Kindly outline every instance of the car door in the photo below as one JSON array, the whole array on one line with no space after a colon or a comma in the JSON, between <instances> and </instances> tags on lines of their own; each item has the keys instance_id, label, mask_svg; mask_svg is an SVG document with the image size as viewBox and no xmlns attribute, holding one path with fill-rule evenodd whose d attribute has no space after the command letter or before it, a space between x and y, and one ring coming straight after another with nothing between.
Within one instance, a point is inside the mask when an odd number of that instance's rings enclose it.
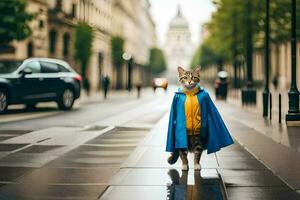
<instances>
[{"instance_id":1,"label":"car door","mask_svg":"<svg viewBox=\"0 0 300 200\"><path fill-rule=\"evenodd\" d=\"M56 98L58 94L57 90L59 89L61 80L60 81L59 72L59 67L56 63L48 61L40 61L42 75L44 80L44 84L46 88L48 98Z\"/></svg>"},{"instance_id":2,"label":"car door","mask_svg":"<svg viewBox=\"0 0 300 200\"><path fill-rule=\"evenodd\" d=\"M42 81L40 77L41 69L40 63L37 61L30 61L26 63L25 63L23 68L21 69L24 70L28 68L32 72L31 74L27 74L25 75L19 74L19 78L16 81L15 87L14 90L17 94L16 96L23 101L27 102L29 101L36 100L42 92L42 90L40 86Z\"/></svg>"}]
</instances>

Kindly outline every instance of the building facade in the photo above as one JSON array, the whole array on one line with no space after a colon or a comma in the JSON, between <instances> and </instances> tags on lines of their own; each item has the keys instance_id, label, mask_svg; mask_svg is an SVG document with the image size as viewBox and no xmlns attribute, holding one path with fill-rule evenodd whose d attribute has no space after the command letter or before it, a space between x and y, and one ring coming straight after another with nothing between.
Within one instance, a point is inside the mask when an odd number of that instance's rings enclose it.
<instances>
[{"instance_id":1,"label":"building facade","mask_svg":"<svg viewBox=\"0 0 300 200\"><path fill-rule=\"evenodd\" d=\"M194 46L191 39L191 33L189 29L189 25L188 23L183 16L180 7L178 7L177 14L172 20L170 24L169 29L167 33L165 45L165 52L167 60L168 70L168 71L172 72L176 71L178 66L183 66L181 67L188 68L192 66L189 66L192 56L194 50Z\"/></svg>"},{"instance_id":2,"label":"building facade","mask_svg":"<svg viewBox=\"0 0 300 200\"><path fill-rule=\"evenodd\" d=\"M28 39L18 42L13 42L14 51L7 53L0 53L0 60L8 59L21 60L31 57L51 57L65 60L80 73L80 65L74 58L75 51L74 47L75 35L75 27L80 22L85 22L93 28L94 41L93 39L92 54L87 69L87 76L89 80L91 90L95 91L100 88L100 84L102 75L107 75L111 78L112 87L114 87L116 80L116 70L112 64L111 53L111 38L116 35L121 36L125 41L125 51L131 54L135 62L139 65L145 64L148 60L148 52L151 45L156 41L155 30L155 26L149 13L150 3L146 0L130 0L126 1L116 0L70 0L66 1L60 0L27 0L27 11L36 15L30 23L32 34ZM142 69L136 68L140 70L132 70L132 77L140 77L137 73L141 73ZM123 84L125 88L127 77L125 65L122 73L124 76ZM147 19L140 20L140 15L146 15Z\"/></svg>"},{"instance_id":3,"label":"building facade","mask_svg":"<svg viewBox=\"0 0 300 200\"><path fill-rule=\"evenodd\" d=\"M29 27L33 30L31 36L25 40L17 42L13 41L10 45L12 48L12 50L8 52L1 52L0 56L0 60L22 60L28 57L34 57L32 56L40 57L44 57L48 55L48 42L47 44L48 38L48 4L43 0L29 0L27 7L27 11L36 15L36 17L30 22Z\"/></svg>"},{"instance_id":4,"label":"building facade","mask_svg":"<svg viewBox=\"0 0 300 200\"><path fill-rule=\"evenodd\" d=\"M118 36L124 39L124 51L132 58L133 64L129 69L128 63L126 61L121 68L123 76L118 81L122 82L123 87L128 87L129 78L132 85L142 82L145 71L145 66L148 62L149 58L149 51L151 47L156 45L156 38L155 25L150 15L150 5L149 0L130 0L126 1L120 0L115 0L113 7L113 35ZM115 69L114 77L117 77L116 73Z\"/></svg>"}]
</instances>

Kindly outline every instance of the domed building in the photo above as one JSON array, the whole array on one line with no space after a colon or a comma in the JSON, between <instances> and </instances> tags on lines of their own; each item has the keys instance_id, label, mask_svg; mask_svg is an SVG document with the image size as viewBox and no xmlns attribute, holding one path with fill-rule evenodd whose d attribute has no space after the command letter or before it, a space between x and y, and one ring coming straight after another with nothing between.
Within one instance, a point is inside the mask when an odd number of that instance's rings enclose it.
<instances>
[{"instance_id":1,"label":"domed building","mask_svg":"<svg viewBox=\"0 0 300 200\"><path fill-rule=\"evenodd\" d=\"M168 68L169 73L170 72L174 72L176 71L178 66L183 66L181 67L187 68L192 67L188 65L190 64L194 48L194 45L192 44L191 37L191 33L189 29L189 25L185 18L182 15L180 6L178 6L177 15L172 19L170 23L168 32L167 33L165 45L164 44Z\"/></svg>"}]
</instances>

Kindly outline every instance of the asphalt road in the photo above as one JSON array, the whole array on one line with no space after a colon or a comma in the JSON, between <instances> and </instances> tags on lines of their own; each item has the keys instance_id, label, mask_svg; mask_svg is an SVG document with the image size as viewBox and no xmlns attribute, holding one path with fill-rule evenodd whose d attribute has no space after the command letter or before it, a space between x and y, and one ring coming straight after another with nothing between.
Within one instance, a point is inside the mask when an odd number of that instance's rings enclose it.
<instances>
[{"instance_id":1,"label":"asphalt road","mask_svg":"<svg viewBox=\"0 0 300 200\"><path fill-rule=\"evenodd\" d=\"M32 111L16 108L12 109L5 115L0 116L0 199L97 199L106 189L109 181L136 146L149 132L152 127L165 115L169 107L169 101L171 96L161 90L154 94L151 90L145 91L141 99L137 99L135 94L124 93L113 95L108 100L88 101L76 105L72 111L64 112L57 110L54 104L45 104Z\"/></svg>"},{"instance_id":2,"label":"asphalt road","mask_svg":"<svg viewBox=\"0 0 300 200\"><path fill-rule=\"evenodd\" d=\"M92 101L81 103L80 105L76 104L73 110L65 112L59 111L54 103L49 103L41 105L37 109L29 111L21 108L17 108L13 107L8 113L0 116L0 130L37 130L45 128L57 126L80 127L90 125L101 121L113 116L117 116L127 111L141 107L144 107L147 103L164 99L167 95L160 91L155 94L150 90L147 90L143 95L141 99L137 99L135 94L125 93L121 95L113 95L107 100Z\"/></svg>"}]
</instances>

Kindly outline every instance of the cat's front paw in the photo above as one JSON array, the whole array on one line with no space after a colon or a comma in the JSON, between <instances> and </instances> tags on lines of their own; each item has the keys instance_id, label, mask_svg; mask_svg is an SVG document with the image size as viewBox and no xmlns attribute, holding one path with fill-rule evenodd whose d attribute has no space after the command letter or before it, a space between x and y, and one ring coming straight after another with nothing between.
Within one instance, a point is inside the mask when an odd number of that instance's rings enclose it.
<instances>
[{"instance_id":1,"label":"cat's front paw","mask_svg":"<svg viewBox=\"0 0 300 200\"><path fill-rule=\"evenodd\" d=\"M188 171L189 169L188 165L187 164L183 164L182 167L182 171Z\"/></svg>"},{"instance_id":2,"label":"cat's front paw","mask_svg":"<svg viewBox=\"0 0 300 200\"><path fill-rule=\"evenodd\" d=\"M195 172L196 171L200 171L201 169L201 165L199 164L195 164L194 167Z\"/></svg>"}]
</instances>

